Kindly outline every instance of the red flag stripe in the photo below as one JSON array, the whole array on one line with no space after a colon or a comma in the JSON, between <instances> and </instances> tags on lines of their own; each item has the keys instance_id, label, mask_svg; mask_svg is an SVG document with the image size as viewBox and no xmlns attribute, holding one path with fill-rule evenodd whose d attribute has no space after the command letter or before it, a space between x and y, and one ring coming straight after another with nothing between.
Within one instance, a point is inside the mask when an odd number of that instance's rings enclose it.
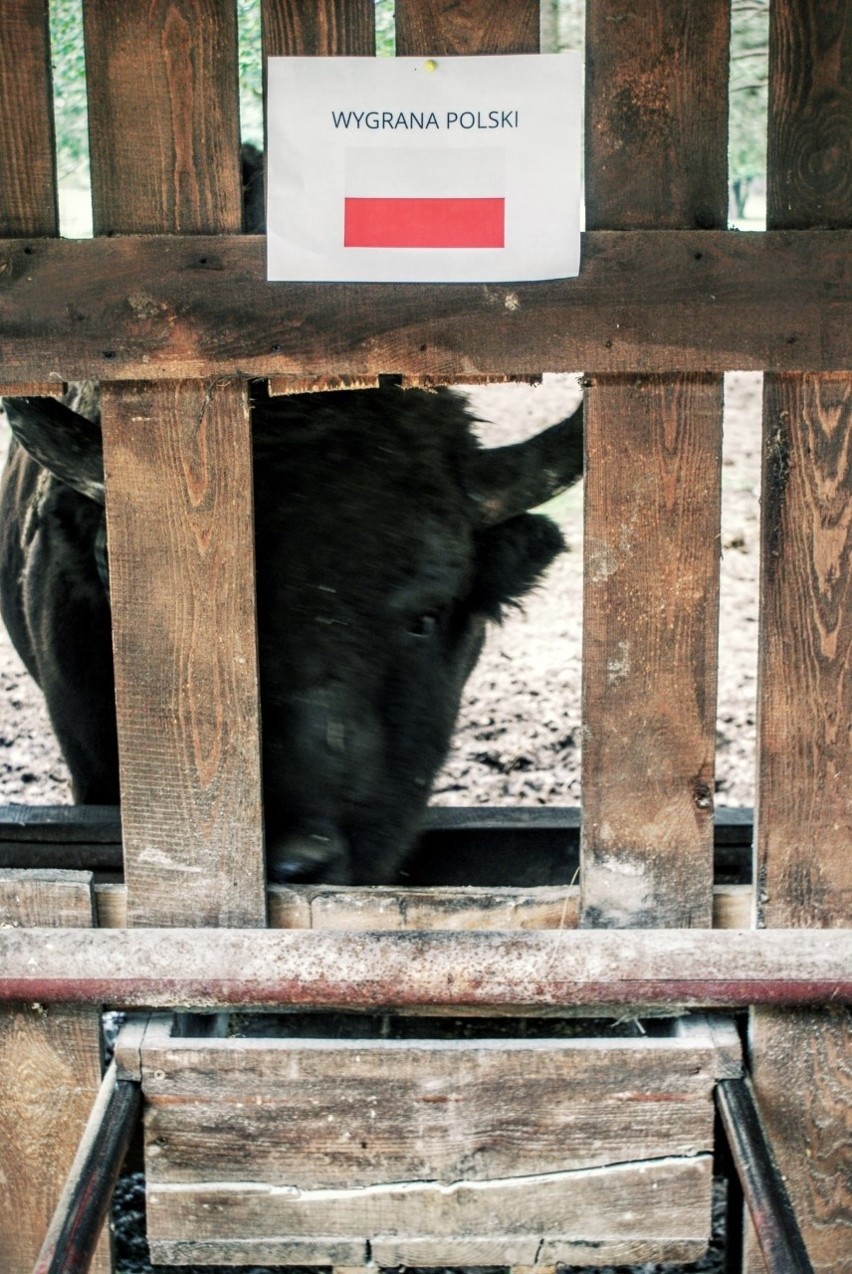
<instances>
[{"instance_id":1,"label":"red flag stripe","mask_svg":"<svg viewBox=\"0 0 852 1274\"><path fill-rule=\"evenodd\" d=\"M356 198L346 197L345 202L344 247L395 248L504 248L504 198Z\"/></svg>"}]
</instances>

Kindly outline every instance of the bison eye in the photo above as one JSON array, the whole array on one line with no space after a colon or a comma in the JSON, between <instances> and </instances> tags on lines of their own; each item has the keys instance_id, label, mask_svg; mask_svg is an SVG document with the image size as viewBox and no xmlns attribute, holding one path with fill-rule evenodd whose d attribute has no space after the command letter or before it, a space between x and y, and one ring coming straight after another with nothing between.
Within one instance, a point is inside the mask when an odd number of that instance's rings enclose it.
<instances>
[{"instance_id":1,"label":"bison eye","mask_svg":"<svg viewBox=\"0 0 852 1274\"><path fill-rule=\"evenodd\" d=\"M408 623L408 631L410 635L420 638L431 638L436 632L440 621L441 613L439 609L433 609L412 617Z\"/></svg>"}]
</instances>

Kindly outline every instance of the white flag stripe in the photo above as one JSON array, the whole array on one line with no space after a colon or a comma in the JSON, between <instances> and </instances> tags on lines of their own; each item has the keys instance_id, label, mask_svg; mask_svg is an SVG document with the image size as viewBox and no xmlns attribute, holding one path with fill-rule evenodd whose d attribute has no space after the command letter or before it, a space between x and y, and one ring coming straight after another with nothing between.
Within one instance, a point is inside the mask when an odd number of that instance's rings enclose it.
<instances>
[{"instance_id":1,"label":"white flag stripe","mask_svg":"<svg viewBox=\"0 0 852 1274\"><path fill-rule=\"evenodd\" d=\"M345 194L351 198L497 198L505 196L505 151L499 148L400 148L390 147L348 148L346 153Z\"/></svg>"}]
</instances>

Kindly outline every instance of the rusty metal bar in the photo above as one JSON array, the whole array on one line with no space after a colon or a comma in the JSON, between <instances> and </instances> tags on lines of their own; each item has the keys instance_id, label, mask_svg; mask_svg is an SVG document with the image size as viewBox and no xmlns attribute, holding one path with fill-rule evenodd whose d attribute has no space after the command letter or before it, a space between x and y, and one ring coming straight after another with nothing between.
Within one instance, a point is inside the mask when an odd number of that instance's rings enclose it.
<instances>
[{"instance_id":1,"label":"rusty metal bar","mask_svg":"<svg viewBox=\"0 0 852 1274\"><path fill-rule=\"evenodd\" d=\"M715 1088L716 1103L734 1164L757 1236L768 1274L813 1274L813 1269L783 1180L774 1160L771 1147L766 1137L750 1083L744 1079L727 1079L719 1082Z\"/></svg>"},{"instance_id":2,"label":"rusty metal bar","mask_svg":"<svg viewBox=\"0 0 852 1274\"><path fill-rule=\"evenodd\" d=\"M602 1010L617 1006L694 1006L729 1007L756 1004L795 1005L852 1000L852 930L603 930L517 932L319 932L307 930L169 929L62 930L33 928L0 930L0 1001L108 1003L130 1007L178 1007L211 1010L230 1006L455 1011L545 1015L580 1006Z\"/></svg>"},{"instance_id":3,"label":"rusty metal bar","mask_svg":"<svg viewBox=\"0 0 852 1274\"><path fill-rule=\"evenodd\" d=\"M34 1268L34 1274L86 1274L93 1258L119 1173L141 1108L141 1086L137 1083L117 1078L115 1061L108 1068Z\"/></svg>"}]
</instances>

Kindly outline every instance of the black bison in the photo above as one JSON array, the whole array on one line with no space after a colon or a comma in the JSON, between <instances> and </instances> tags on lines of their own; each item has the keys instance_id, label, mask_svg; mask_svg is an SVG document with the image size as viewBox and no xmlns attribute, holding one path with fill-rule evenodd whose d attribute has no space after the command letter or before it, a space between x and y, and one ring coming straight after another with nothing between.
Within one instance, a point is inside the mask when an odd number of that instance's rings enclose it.
<instances>
[{"instance_id":1,"label":"black bison","mask_svg":"<svg viewBox=\"0 0 852 1274\"><path fill-rule=\"evenodd\" d=\"M259 383L253 389L257 583L265 822L269 877L275 881L392 882L413 845L431 785L448 747L464 683L480 652L485 626L529 592L564 543L550 519L526 511L575 481L583 471L581 411L526 442L495 449L480 448L471 429L472 418L459 395L389 387L269 398ZM101 447L96 393L78 391L68 402L31 398L5 400L14 435L0 493L0 610L17 649L42 691L80 803L116 803L119 797Z\"/></svg>"}]
</instances>

